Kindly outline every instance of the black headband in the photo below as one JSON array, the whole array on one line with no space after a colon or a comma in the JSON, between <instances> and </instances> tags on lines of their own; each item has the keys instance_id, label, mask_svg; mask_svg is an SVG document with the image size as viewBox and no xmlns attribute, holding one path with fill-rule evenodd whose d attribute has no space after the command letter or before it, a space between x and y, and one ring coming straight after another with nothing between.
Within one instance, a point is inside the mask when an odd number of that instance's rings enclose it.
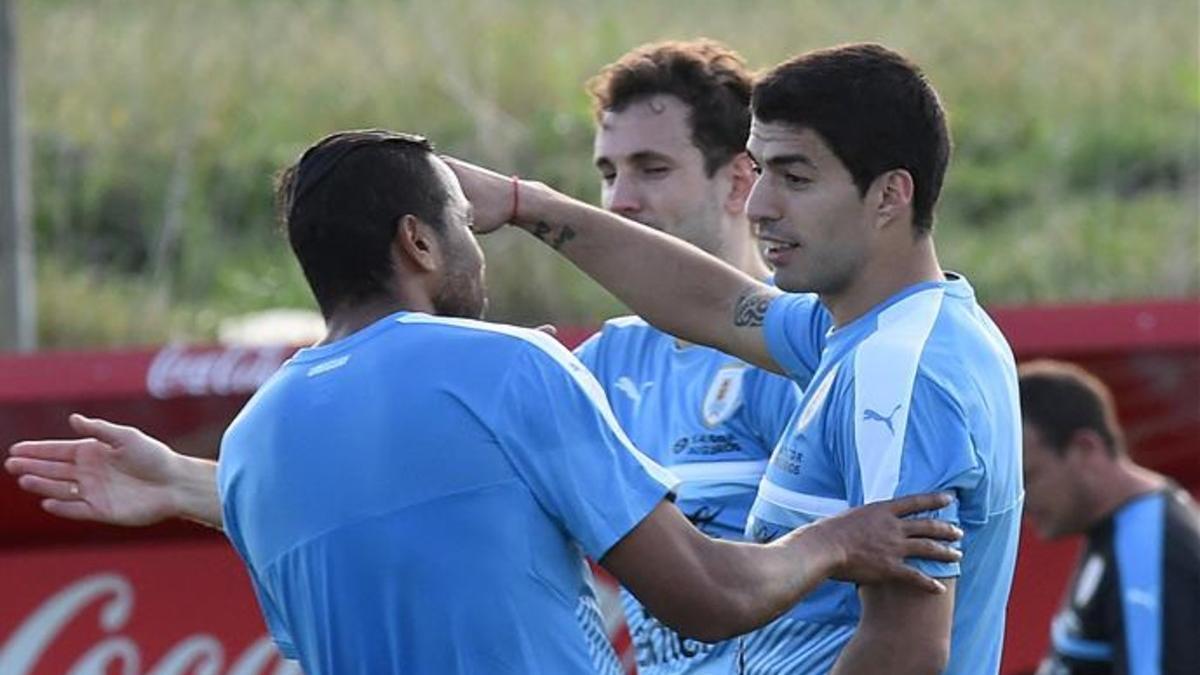
<instances>
[{"instance_id":1,"label":"black headband","mask_svg":"<svg viewBox=\"0 0 1200 675\"><path fill-rule=\"evenodd\" d=\"M391 142L407 143L420 146L432 152L432 146L428 140L422 136L379 129L367 129L334 133L322 139L307 149L297 162L289 196L289 204L292 208L301 197L328 176L339 162L354 151L367 146Z\"/></svg>"}]
</instances>

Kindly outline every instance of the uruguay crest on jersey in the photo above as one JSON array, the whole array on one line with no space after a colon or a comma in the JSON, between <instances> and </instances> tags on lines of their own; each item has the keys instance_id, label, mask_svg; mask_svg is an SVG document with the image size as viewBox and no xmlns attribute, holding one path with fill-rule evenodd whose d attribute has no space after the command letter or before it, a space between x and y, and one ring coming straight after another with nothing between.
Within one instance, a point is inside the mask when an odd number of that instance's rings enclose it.
<instances>
[{"instance_id":1,"label":"uruguay crest on jersey","mask_svg":"<svg viewBox=\"0 0 1200 675\"><path fill-rule=\"evenodd\" d=\"M737 410L742 401L742 384L748 365L743 363L737 363L721 367L717 372L712 381L702 404L702 419L706 426L714 427L729 419Z\"/></svg>"}]
</instances>

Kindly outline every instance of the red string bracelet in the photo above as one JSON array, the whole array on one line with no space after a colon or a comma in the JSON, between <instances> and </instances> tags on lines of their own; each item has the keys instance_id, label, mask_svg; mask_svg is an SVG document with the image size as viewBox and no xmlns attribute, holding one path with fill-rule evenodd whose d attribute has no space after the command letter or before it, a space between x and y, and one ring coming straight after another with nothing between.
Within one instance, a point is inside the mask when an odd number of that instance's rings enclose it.
<instances>
[{"instance_id":1,"label":"red string bracelet","mask_svg":"<svg viewBox=\"0 0 1200 675\"><path fill-rule=\"evenodd\" d=\"M520 180L518 175L511 175L512 193L512 206L510 215L508 219L508 223L515 223L518 215L519 203L519 186Z\"/></svg>"}]
</instances>

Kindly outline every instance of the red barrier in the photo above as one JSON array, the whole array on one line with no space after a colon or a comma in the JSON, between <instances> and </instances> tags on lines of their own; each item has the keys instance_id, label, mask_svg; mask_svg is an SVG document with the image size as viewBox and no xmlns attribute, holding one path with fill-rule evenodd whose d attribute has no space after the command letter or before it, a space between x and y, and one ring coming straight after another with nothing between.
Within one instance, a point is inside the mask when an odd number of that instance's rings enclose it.
<instances>
[{"instance_id":1,"label":"red barrier","mask_svg":"<svg viewBox=\"0 0 1200 675\"><path fill-rule=\"evenodd\" d=\"M0 673L15 675L26 673L109 673L117 663L125 667L114 672L175 674L228 672L246 675L300 673L294 665L282 663L256 612L245 572L233 551L220 536L184 540L8 550L0 554L0 577L6 580L0 624L8 635L0 651Z\"/></svg>"},{"instance_id":2,"label":"red barrier","mask_svg":"<svg viewBox=\"0 0 1200 675\"><path fill-rule=\"evenodd\" d=\"M0 673L11 675L61 673L92 665L90 672L114 672L110 666L124 664L123 672L283 672L277 668L243 570L219 533L179 522L136 530L64 521L41 513L35 498L19 491L12 480L0 476L0 575L5 600L0 606ZM71 435L64 418L73 410L140 426L190 455L213 456L223 429L249 395L291 352L291 348L239 349L166 347L162 350L91 353L46 352L30 356L0 356L0 459L16 439ZM1113 387L1134 458L1200 494L1200 300L1083 306L1000 309L993 313L1021 359L1045 356L1075 360ZM1025 530L1010 607L1003 673L1031 673L1048 644L1048 625L1074 561L1077 542L1044 543ZM567 327L558 334L567 345L577 344L589 331Z\"/></svg>"}]
</instances>

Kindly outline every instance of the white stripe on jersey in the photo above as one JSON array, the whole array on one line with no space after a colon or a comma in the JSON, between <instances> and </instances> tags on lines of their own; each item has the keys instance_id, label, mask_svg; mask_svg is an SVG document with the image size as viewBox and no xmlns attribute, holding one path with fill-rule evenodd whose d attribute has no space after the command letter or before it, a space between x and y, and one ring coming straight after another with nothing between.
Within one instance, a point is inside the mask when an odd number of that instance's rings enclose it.
<instances>
[{"instance_id":1,"label":"white stripe on jersey","mask_svg":"<svg viewBox=\"0 0 1200 675\"><path fill-rule=\"evenodd\" d=\"M849 503L845 500L818 496L789 490L769 481L764 480L760 486L758 497L763 500L782 508L807 515L819 517L826 517L835 515L849 509Z\"/></svg>"},{"instance_id":2,"label":"white stripe on jersey","mask_svg":"<svg viewBox=\"0 0 1200 675\"><path fill-rule=\"evenodd\" d=\"M921 355L941 308L945 292L941 287L915 293L879 313L876 331L861 342L854 357L855 380L854 415L855 444L862 481L864 504L893 498L898 485L902 452L913 388Z\"/></svg>"},{"instance_id":3,"label":"white stripe on jersey","mask_svg":"<svg viewBox=\"0 0 1200 675\"><path fill-rule=\"evenodd\" d=\"M601 386L576 357L554 338L543 332L504 324L493 323L477 320L437 316L420 313L408 313L396 319L398 323L447 325L507 335L523 340L537 347L566 370L601 414L613 434L652 477L674 493L681 481L669 471L637 449L618 423Z\"/></svg>"},{"instance_id":4,"label":"white stripe on jersey","mask_svg":"<svg viewBox=\"0 0 1200 675\"><path fill-rule=\"evenodd\" d=\"M670 471L683 482L702 481L715 481L758 484L764 473L768 464L768 460L746 460L748 461L694 462L672 465Z\"/></svg>"},{"instance_id":5,"label":"white stripe on jersey","mask_svg":"<svg viewBox=\"0 0 1200 675\"><path fill-rule=\"evenodd\" d=\"M649 327L649 324L643 319L637 316L629 315L609 319L604 323L607 325L619 327L641 326L645 326Z\"/></svg>"}]
</instances>

